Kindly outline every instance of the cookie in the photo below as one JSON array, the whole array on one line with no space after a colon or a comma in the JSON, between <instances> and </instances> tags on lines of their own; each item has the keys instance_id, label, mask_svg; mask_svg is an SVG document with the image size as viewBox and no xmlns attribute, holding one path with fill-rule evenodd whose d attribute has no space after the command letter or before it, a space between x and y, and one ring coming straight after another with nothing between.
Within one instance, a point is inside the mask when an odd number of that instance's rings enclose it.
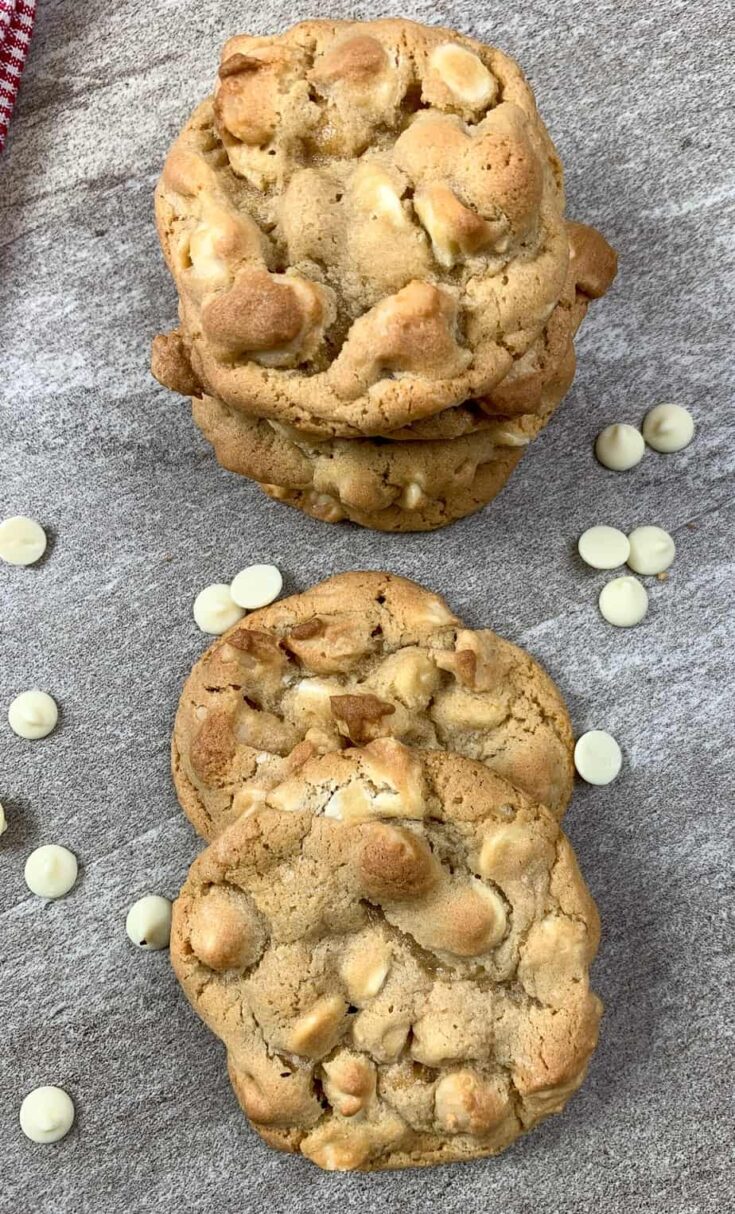
<instances>
[{"instance_id":1,"label":"cookie","mask_svg":"<svg viewBox=\"0 0 735 1214\"><path fill-rule=\"evenodd\" d=\"M508 373L487 397L468 401L421 421L391 430L385 429L382 436L398 441L434 441L457 438L490 426L499 418L546 412L548 396L558 387L560 400L573 381L575 365L573 339L591 301L602 296L613 281L617 267L616 254L595 229L569 221L566 226L570 244L570 261L564 290L541 334L522 356L516 356ZM154 338L152 353L152 373L162 384L184 395L201 398L205 393L191 366L189 350L180 332L174 332ZM297 432L312 439L323 440L333 437L331 424L311 419ZM234 415L249 416L233 408ZM361 437L358 430L351 437Z\"/></svg>"},{"instance_id":2,"label":"cookie","mask_svg":"<svg viewBox=\"0 0 735 1214\"><path fill-rule=\"evenodd\" d=\"M538 338L563 292L569 261L561 166L520 68L500 51L453 32L396 19L371 22L308 21L272 37L235 37L225 44L213 96L198 107L168 156L156 196L157 230L180 297L181 330L195 375L207 393L243 410L301 427L322 420L337 434L376 434L420 421L469 399L487 396Z\"/></svg>"},{"instance_id":3,"label":"cookie","mask_svg":"<svg viewBox=\"0 0 735 1214\"><path fill-rule=\"evenodd\" d=\"M453 439L393 442L382 439L318 439L281 423L253 418L208 397L192 398L193 419L213 446L223 467L258 481L269 495L328 522L350 521L382 531L411 531L436 529L485 507L500 491L530 442L541 430L562 400L573 380L576 365L572 340L553 364L538 354L538 366L528 365L524 378L534 381L533 412L495 419L484 414L477 429ZM508 402L510 408L519 401L509 385ZM585 305L580 302L574 309L580 314Z\"/></svg>"},{"instance_id":4,"label":"cookie","mask_svg":"<svg viewBox=\"0 0 735 1214\"><path fill-rule=\"evenodd\" d=\"M565 705L555 684L527 653L488 630L466 630L440 597L409 580L386 573L366 572L339 574L304 592L252 613L212 645L194 667L184 687L175 722L172 751L174 780L181 806L198 832L210 840L257 803L311 752L332 752L388 736L415 747L450 750L482 761L561 817L570 799L573 782L573 736Z\"/></svg>"},{"instance_id":5,"label":"cookie","mask_svg":"<svg viewBox=\"0 0 735 1214\"><path fill-rule=\"evenodd\" d=\"M528 440L519 427L506 430L499 424L451 441L393 443L372 439L328 439L317 443L278 423L251 418L208 397L192 401L194 421L213 446L219 462L224 467L268 486L270 494L280 500L314 503L307 511L330 522L347 518L378 529L420 530L440 502L446 510L476 492L478 509L500 490L524 452ZM482 466L484 479L477 476Z\"/></svg>"},{"instance_id":6,"label":"cookie","mask_svg":"<svg viewBox=\"0 0 735 1214\"><path fill-rule=\"evenodd\" d=\"M274 500L297 509L314 518L327 523L351 522L371 530L394 533L427 532L439 529L484 509L501 491L524 452L519 449L498 452L491 460L481 464L469 484L463 484L444 495L433 497L424 495L414 504L403 505L399 502L376 512L366 512L347 504L330 494L319 493L310 488L300 490L267 483L259 483L259 488Z\"/></svg>"},{"instance_id":7,"label":"cookie","mask_svg":"<svg viewBox=\"0 0 735 1214\"><path fill-rule=\"evenodd\" d=\"M230 1080L246 1116L270 1146L300 1153L327 1170L367 1170L435 1164L496 1154L543 1118L562 1109L582 1081L596 1041L601 1004L589 987L588 969L599 941L598 917L569 844L551 814L483 765L448 753L411 751L390 738L312 759L196 859L174 908L170 956L178 979L197 1013L226 1046Z\"/></svg>"}]
</instances>

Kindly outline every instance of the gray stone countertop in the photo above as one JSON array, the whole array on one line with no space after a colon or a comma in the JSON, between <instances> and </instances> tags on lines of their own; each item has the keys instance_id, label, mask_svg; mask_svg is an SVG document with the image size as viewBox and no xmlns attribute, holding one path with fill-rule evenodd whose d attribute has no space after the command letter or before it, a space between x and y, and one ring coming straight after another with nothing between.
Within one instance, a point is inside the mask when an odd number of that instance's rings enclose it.
<instances>
[{"instance_id":1,"label":"gray stone countertop","mask_svg":"<svg viewBox=\"0 0 735 1214\"><path fill-rule=\"evenodd\" d=\"M35 515L51 535L50 552L35 569L0 568L0 709L28 685L46 687L62 705L61 727L44 742L24 743L0 723L0 795L11 825L0 841L0 1210L2 1214L287 1211L503 1211L507 1214L714 1213L732 1208L731 929L728 920L733 818L732 551L732 146L724 122L733 84L733 8L716 0L408 3L402 14L460 27L515 54L525 67L566 166L570 214L599 226L620 251L620 275L610 296L592 309L578 343L579 373L570 397L494 506L436 535L390 536L318 523L287 509L218 467L180 400L157 386L146 371L150 337L175 319L175 297L157 248L150 197L167 146L212 79L216 50L229 33L268 30L319 11L320 6L143 0L42 1L22 93L0 169L0 514ZM407 1173L336 1176L268 1150L247 1127L226 1080L222 1049L184 1003L164 954L137 954L125 939L128 903L150 889L174 896L200 844L177 807L168 772L169 735L181 681L205 644L190 614L195 591L261 559L278 563L292 592L339 570L386 567L440 590L469 625L490 625L544 661L566 695L577 731L608 727L624 748L624 772L607 790L579 785L566 822L605 928L593 980L608 1009L588 1081L567 1109L496 1160ZM582 567L573 550L579 532L593 523L663 525L675 535L679 554L666 583L652 582L650 615L636 630L615 630L601 621L595 599L606 576ZM678 456L647 455L628 475L606 472L592 458L594 434L611 420L637 421L662 398L690 405L698 426L695 442ZM38 1148L21 1136L16 1113L26 1091L47 1081L68 1088L77 1105L77 1125L62 1144ZM44 906L23 885L25 855L48 840L71 846L81 861L80 881L68 898ZM379 15L379 5L337 3L328 11L345 16Z\"/></svg>"}]
</instances>

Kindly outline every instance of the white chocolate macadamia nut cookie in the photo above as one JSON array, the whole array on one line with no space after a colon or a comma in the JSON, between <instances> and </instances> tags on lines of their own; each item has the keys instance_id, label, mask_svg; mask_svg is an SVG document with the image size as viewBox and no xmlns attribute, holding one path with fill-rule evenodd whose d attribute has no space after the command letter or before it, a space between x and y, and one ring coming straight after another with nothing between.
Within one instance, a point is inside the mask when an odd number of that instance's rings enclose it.
<instances>
[{"instance_id":1,"label":"white chocolate macadamia nut cookie","mask_svg":"<svg viewBox=\"0 0 735 1214\"><path fill-rule=\"evenodd\" d=\"M206 395L192 400L194 420L213 447L223 467L256 480L269 495L328 522L352 521L375 529L389 531L431 530L484 507L501 489L529 445L554 414L573 381L575 369L574 335L587 309L589 298L579 287L580 278L588 287L595 257L599 258L599 243L580 236L582 225L568 224L571 244L580 251L571 263L568 287L541 335L488 398L464 404L389 436L401 440L388 442L383 438L340 438L317 434L271 419L259 419Z\"/></svg>"},{"instance_id":2,"label":"white chocolate macadamia nut cookie","mask_svg":"<svg viewBox=\"0 0 735 1214\"><path fill-rule=\"evenodd\" d=\"M430 419L447 409L490 394L538 339L564 291L573 255L566 226L561 166L519 66L501 52L462 35L401 20L304 22L277 36L236 36L225 43L213 95L197 108L167 158L156 196L158 234L180 297L180 331L156 343L154 371L168 386L189 392L192 384L243 412L296 426L321 425L330 435L376 435ZM608 265L583 288L593 297L603 293L614 274L614 255L606 245Z\"/></svg>"},{"instance_id":3,"label":"white chocolate macadamia nut cookie","mask_svg":"<svg viewBox=\"0 0 735 1214\"><path fill-rule=\"evenodd\" d=\"M560 691L528 654L488 630L466 630L441 598L413 582L389 574L368 572L340 574L305 592L280 601L250 615L210 647L193 669L180 700L173 737L173 772L180 803L198 832L211 841L232 821L261 805L268 790L281 782L311 754L340 750L386 736L423 749L446 749L483 761L561 818L573 787L573 734Z\"/></svg>"},{"instance_id":4,"label":"white chocolate macadamia nut cookie","mask_svg":"<svg viewBox=\"0 0 735 1214\"><path fill-rule=\"evenodd\" d=\"M596 1041L601 1004L589 988L588 969L598 944L598 917L569 845L551 814L483 765L452 754L410 750L388 737L353 750L314 757L219 838L196 861L174 907L171 952L175 972L195 1010L227 1047L229 1075L243 1110L266 1142L285 1151L298 1151L325 1170L364 1170L432 1164L496 1154L543 1117L561 1110L582 1081Z\"/></svg>"}]
</instances>

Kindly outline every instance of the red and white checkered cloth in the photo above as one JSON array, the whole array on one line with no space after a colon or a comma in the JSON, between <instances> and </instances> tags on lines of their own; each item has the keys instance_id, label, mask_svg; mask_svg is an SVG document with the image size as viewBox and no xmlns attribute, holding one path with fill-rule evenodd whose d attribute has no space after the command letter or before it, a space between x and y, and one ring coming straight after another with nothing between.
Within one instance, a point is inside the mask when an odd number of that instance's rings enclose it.
<instances>
[{"instance_id":1,"label":"red and white checkered cloth","mask_svg":"<svg viewBox=\"0 0 735 1214\"><path fill-rule=\"evenodd\" d=\"M0 0L0 153L4 146L10 119L18 92L31 38L36 9L36 0Z\"/></svg>"}]
</instances>

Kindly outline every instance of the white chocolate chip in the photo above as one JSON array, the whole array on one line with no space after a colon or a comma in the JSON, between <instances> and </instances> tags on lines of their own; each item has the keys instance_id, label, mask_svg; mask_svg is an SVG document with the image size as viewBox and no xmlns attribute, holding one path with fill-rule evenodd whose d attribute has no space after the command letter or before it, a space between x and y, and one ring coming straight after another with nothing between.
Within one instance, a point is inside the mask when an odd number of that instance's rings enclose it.
<instances>
[{"instance_id":1,"label":"white chocolate chip","mask_svg":"<svg viewBox=\"0 0 735 1214\"><path fill-rule=\"evenodd\" d=\"M130 907L126 919L126 931L129 938L135 945L150 951L162 950L169 946L171 926L171 904L169 900L159 895L146 895L138 900Z\"/></svg>"},{"instance_id":2,"label":"white chocolate chip","mask_svg":"<svg viewBox=\"0 0 735 1214\"><path fill-rule=\"evenodd\" d=\"M574 761L577 772L587 783L600 786L610 783L619 773L622 762L622 756L618 743L608 732L601 730L592 730L582 735L575 744Z\"/></svg>"},{"instance_id":3,"label":"white chocolate chip","mask_svg":"<svg viewBox=\"0 0 735 1214\"><path fill-rule=\"evenodd\" d=\"M445 604L438 598L424 602L422 614L418 622L426 623L434 625L438 627L456 623L455 617L451 613Z\"/></svg>"},{"instance_id":4,"label":"white chocolate chip","mask_svg":"<svg viewBox=\"0 0 735 1214\"><path fill-rule=\"evenodd\" d=\"M695 428L692 416L684 407L670 403L663 403L656 406L646 414L642 427L643 437L648 445L660 453L672 453L684 449L692 440Z\"/></svg>"},{"instance_id":5,"label":"white chocolate chip","mask_svg":"<svg viewBox=\"0 0 735 1214\"><path fill-rule=\"evenodd\" d=\"M628 539L620 530L608 526L600 525L588 529L581 535L578 544L578 552L584 562L595 569L610 569L618 567L626 563L630 550Z\"/></svg>"},{"instance_id":6,"label":"white chocolate chip","mask_svg":"<svg viewBox=\"0 0 735 1214\"><path fill-rule=\"evenodd\" d=\"M58 721L58 708L52 697L45 692L35 688L19 694L11 703L8 710L8 720L12 730L20 737L30 740L40 739L51 733Z\"/></svg>"},{"instance_id":7,"label":"white chocolate chip","mask_svg":"<svg viewBox=\"0 0 735 1214\"><path fill-rule=\"evenodd\" d=\"M247 567L238 573L230 585L231 597L238 606L244 609L251 610L266 606L275 600L281 592L283 585L282 575L275 565L259 564Z\"/></svg>"},{"instance_id":8,"label":"white chocolate chip","mask_svg":"<svg viewBox=\"0 0 735 1214\"><path fill-rule=\"evenodd\" d=\"M435 205L430 192L423 193L419 191L414 198L414 208L422 224L428 233L431 240L434 256L442 267L451 268L460 255L458 243L454 238L450 226Z\"/></svg>"},{"instance_id":9,"label":"white chocolate chip","mask_svg":"<svg viewBox=\"0 0 735 1214\"><path fill-rule=\"evenodd\" d=\"M636 579L628 575L611 580L602 590L599 597L599 609L606 621L618 627L630 627L639 623L646 615L648 608L648 596L644 586Z\"/></svg>"},{"instance_id":10,"label":"white chocolate chip","mask_svg":"<svg viewBox=\"0 0 735 1214\"><path fill-rule=\"evenodd\" d=\"M360 821L377 815L377 798L370 796L361 781L353 780L343 787L338 789L330 796L323 809L324 816L339 820Z\"/></svg>"},{"instance_id":11,"label":"white chocolate chip","mask_svg":"<svg viewBox=\"0 0 735 1214\"><path fill-rule=\"evenodd\" d=\"M663 572L671 566L676 554L674 539L664 530L656 526L641 526L631 532L629 536L630 553L626 561L630 568L642 575L655 575Z\"/></svg>"},{"instance_id":12,"label":"white chocolate chip","mask_svg":"<svg viewBox=\"0 0 735 1214\"><path fill-rule=\"evenodd\" d=\"M7 821L5 812L4 807L0 803L0 836L7 830Z\"/></svg>"},{"instance_id":13,"label":"white chocolate chip","mask_svg":"<svg viewBox=\"0 0 735 1214\"><path fill-rule=\"evenodd\" d=\"M495 94L496 86L494 78L476 54L454 43L444 43L434 49L430 57L429 64L446 86L459 100L472 106L479 106L488 104Z\"/></svg>"},{"instance_id":14,"label":"white chocolate chip","mask_svg":"<svg viewBox=\"0 0 735 1214\"><path fill-rule=\"evenodd\" d=\"M499 446L515 448L527 446L530 442L530 438L518 430L515 430L510 427L501 427L495 431L495 437L496 441Z\"/></svg>"},{"instance_id":15,"label":"white chocolate chip","mask_svg":"<svg viewBox=\"0 0 735 1214\"><path fill-rule=\"evenodd\" d=\"M193 612L196 624L202 631L211 635L221 635L240 620L245 612L233 599L228 584L217 583L206 587L197 596L194 603Z\"/></svg>"},{"instance_id":16,"label":"white chocolate chip","mask_svg":"<svg viewBox=\"0 0 735 1214\"><path fill-rule=\"evenodd\" d=\"M410 221L404 209L400 198L389 175L374 164L367 162L358 166L353 179L352 187L354 200L359 207L370 214L372 218L385 220L396 228L406 228L410 226Z\"/></svg>"},{"instance_id":17,"label":"white chocolate chip","mask_svg":"<svg viewBox=\"0 0 735 1214\"><path fill-rule=\"evenodd\" d=\"M27 858L24 871L24 879L30 891L40 897L51 899L59 898L69 892L76 882L78 871L77 861L74 854L62 846L50 844L42 846L33 851Z\"/></svg>"},{"instance_id":18,"label":"white chocolate chip","mask_svg":"<svg viewBox=\"0 0 735 1214\"><path fill-rule=\"evenodd\" d=\"M37 1143L53 1143L63 1138L73 1125L75 1114L74 1104L69 1096L63 1089L53 1086L42 1086L30 1092L22 1102L19 1115L21 1129L28 1139Z\"/></svg>"},{"instance_id":19,"label":"white chocolate chip","mask_svg":"<svg viewBox=\"0 0 735 1214\"><path fill-rule=\"evenodd\" d=\"M216 251L216 243L220 233L208 225L201 222L192 232L189 244L189 255L194 273L198 278L207 283L208 289L213 290L227 286L232 278L226 262L219 257Z\"/></svg>"},{"instance_id":20,"label":"white chocolate chip","mask_svg":"<svg viewBox=\"0 0 735 1214\"><path fill-rule=\"evenodd\" d=\"M645 453L645 443L639 430L629 424L617 423L604 428L598 435L595 444L595 454L600 463L611 470L620 471L628 470L639 463Z\"/></svg>"},{"instance_id":21,"label":"white chocolate chip","mask_svg":"<svg viewBox=\"0 0 735 1214\"><path fill-rule=\"evenodd\" d=\"M44 554L47 544L47 537L42 527L34 520L25 516L13 516L0 523L0 559L15 566L28 566L38 561Z\"/></svg>"},{"instance_id":22,"label":"white chocolate chip","mask_svg":"<svg viewBox=\"0 0 735 1214\"><path fill-rule=\"evenodd\" d=\"M422 487L416 482L411 482L404 488L401 499L401 506L408 510L414 510L424 501L425 497Z\"/></svg>"}]
</instances>

